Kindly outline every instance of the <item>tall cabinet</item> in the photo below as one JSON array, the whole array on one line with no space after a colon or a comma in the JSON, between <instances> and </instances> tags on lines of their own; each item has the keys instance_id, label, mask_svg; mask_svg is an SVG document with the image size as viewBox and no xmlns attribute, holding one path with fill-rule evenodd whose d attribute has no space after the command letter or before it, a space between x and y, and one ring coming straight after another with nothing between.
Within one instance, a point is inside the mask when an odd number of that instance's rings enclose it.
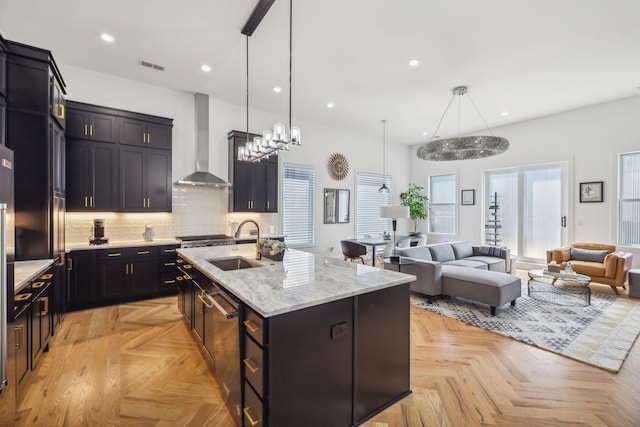
<instances>
[{"instance_id":1,"label":"tall cabinet","mask_svg":"<svg viewBox=\"0 0 640 427\"><path fill-rule=\"evenodd\" d=\"M59 323L66 308L67 296L64 280L65 258L65 205L66 201L65 160L65 128L66 124L65 83L50 51L7 40L5 44L6 54L6 145L14 152L16 248L16 260L54 259L53 309L54 315L54 326Z\"/></svg>"}]
</instances>

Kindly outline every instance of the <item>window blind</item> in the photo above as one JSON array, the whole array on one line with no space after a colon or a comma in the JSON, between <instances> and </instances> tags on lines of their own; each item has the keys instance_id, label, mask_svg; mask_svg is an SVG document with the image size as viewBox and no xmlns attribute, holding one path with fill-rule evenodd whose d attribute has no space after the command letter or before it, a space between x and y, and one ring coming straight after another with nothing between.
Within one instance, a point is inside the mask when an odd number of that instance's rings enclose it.
<instances>
[{"instance_id":1,"label":"window blind","mask_svg":"<svg viewBox=\"0 0 640 427\"><path fill-rule=\"evenodd\" d=\"M635 153L621 154L619 158L619 195L618 244L622 246L640 246L640 151Z\"/></svg>"},{"instance_id":2,"label":"window blind","mask_svg":"<svg viewBox=\"0 0 640 427\"><path fill-rule=\"evenodd\" d=\"M366 234L375 233L380 234L384 232L391 233L391 220L387 218L380 218L380 207L392 205L393 183L392 177L387 176L384 181L389 189L389 193L381 193L378 191L383 182L383 176L379 174L375 174L363 172L357 172L356 177L356 237L361 238Z\"/></svg>"},{"instance_id":3,"label":"window blind","mask_svg":"<svg viewBox=\"0 0 640 427\"><path fill-rule=\"evenodd\" d=\"M315 184L315 171L312 167L285 164L283 168L283 230L288 244L314 243L314 206Z\"/></svg>"}]
</instances>

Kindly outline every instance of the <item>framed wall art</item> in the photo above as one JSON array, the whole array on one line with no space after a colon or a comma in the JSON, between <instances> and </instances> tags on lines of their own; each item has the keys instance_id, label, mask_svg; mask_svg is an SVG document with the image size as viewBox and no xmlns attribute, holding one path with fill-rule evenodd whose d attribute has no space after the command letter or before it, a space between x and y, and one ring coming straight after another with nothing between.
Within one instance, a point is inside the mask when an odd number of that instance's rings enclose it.
<instances>
[{"instance_id":1,"label":"framed wall art","mask_svg":"<svg viewBox=\"0 0 640 427\"><path fill-rule=\"evenodd\" d=\"M579 191L580 193L580 203L595 202L603 202L603 180L598 182L586 182L580 183Z\"/></svg>"},{"instance_id":2,"label":"framed wall art","mask_svg":"<svg viewBox=\"0 0 640 427\"><path fill-rule=\"evenodd\" d=\"M344 189L334 189L324 188L324 224L349 223L350 190Z\"/></svg>"},{"instance_id":3,"label":"framed wall art","mask_svg":"<svg viewBox=\"0 0 640 427\"><path fill-rule=\"evenodd\" d=\"M474 205L475 203L475 190L471 189L469 190L461 190L461 204L464 205Z\"/></svg>"}]
</instances>

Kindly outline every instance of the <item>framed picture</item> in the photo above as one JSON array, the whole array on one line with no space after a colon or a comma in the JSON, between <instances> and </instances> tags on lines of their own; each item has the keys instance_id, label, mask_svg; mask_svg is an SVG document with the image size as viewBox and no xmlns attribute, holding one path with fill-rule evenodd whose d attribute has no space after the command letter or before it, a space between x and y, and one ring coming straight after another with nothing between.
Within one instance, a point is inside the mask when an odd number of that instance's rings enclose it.
<instances>
[{"instance_id":1,"label":"framed picture","mask_svg":"<svg viewBox=\"0 0 640 427\"><path fill-rule=\"evenodd\" d=\"M475 190L471 189L469 190L461 190L461 204L464 205L474 205L475 203Z\"/></svg>"},{"instance_id":2,"label":"framed picture","mask_svg":"<svg viewBox=\"0 0 640 427\"><path fill-rule=\"evenodd\" d=\"M349 218L350 190L342 189L334 189L324 188L324 224L349 223Z\"/></svg>"},{"instance_id":3,"label":"framed picture","mask_svg":"<svg viewBox=\"0 0 640 427\"><path fill-rule=\"evenodd\" d=\"M603 202L603 180L598 182L586 182L580 183L579 191L580 191L580 203L595 202Z\"/></svg>"}]
</instances>

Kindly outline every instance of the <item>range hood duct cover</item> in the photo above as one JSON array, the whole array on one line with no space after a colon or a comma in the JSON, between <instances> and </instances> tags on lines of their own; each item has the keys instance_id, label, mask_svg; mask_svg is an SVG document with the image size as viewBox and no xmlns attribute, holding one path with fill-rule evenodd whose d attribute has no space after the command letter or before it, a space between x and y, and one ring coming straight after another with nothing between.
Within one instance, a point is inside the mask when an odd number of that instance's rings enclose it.
<instances>
[{"instance_id":1,"label":"range hood duct cover","mask_svg":"<svg viewBox=\"0 0 640 427\"><path fill-rule=\"evenodd\" d=\"M207 94L195 93L195 100L196 138L196 171L175 182L176 185L191 185L217 187L229 187L230 183L225 180L214 175L208 171L209 163L209 98Z\"/></svg>"}]
</instances>

